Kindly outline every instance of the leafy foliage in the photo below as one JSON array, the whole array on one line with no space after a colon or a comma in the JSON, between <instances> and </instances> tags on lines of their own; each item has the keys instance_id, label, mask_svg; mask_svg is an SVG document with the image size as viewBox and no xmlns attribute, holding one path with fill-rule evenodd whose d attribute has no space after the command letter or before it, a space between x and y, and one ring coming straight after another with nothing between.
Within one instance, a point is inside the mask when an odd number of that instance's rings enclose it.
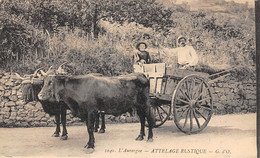
<instances>
[{"instance_id":1,"label":"leafy foliage","mask_svg":"<svg viewBox=\"0 0 260 158\"><path fill-rule=\"evenodd\" d=\"M164 60L160 58L160 51L166 47L175 48L177 36L183 35L189 38L189 44L195 48L200 57L200 64L203 68L208 67L208 69L224 69L228 67L239 65L247 69L246 74L251 73L255 74L255 48L254 9L248 8L247 4L240 4L223 0L213 4L222 9L221 11L201 10L191 11L188 4L177 5L174 1L165 5L165 1L143 0L66 0L62 1L50 0L44 0L40 1L32 0L4 0L0 2L0 12L2 16L0 18L0 53L0 63L2 68L9 71L21 71L25 73L30 73L38 67L48 67L53 64L57 65L66 61L70 62L75 74L82 74L92 72L98 72L107 75L118 75L123 73L132 71L131 60L133 53L136 51L135 46L137 42L144 41L148 44L148 48L154 62L160 62Z\"/></svg>"}]
</instances>

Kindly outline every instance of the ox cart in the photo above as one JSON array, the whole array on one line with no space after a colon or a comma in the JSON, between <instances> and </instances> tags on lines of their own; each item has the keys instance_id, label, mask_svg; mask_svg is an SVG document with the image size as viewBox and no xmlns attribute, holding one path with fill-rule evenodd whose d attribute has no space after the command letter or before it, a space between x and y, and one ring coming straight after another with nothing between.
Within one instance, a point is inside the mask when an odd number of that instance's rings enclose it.
<instances>
[{"instance_id":1,"label":"ox cart","mask_svg":"<svg viewBox=\"0 0 260 158\"><path fill-rule=\"evenodd\" d=\"M151 101L155 108L156 123L155 127L158 127L162 125L169 119L173 116L173 119L178 129L183 132L187 134L193 134L197 133L201 131L206 127L210 120L214 111L213 98L211 90L209 84L221 78L225 77L230 74L226 71L210 75L206 73L193 71L184 69L180 69L176 67L166 67L166 63L156 63L152 64L134 65L134 71L144 73L150 82L150 94Z\"/></svg>"}]
</instances>

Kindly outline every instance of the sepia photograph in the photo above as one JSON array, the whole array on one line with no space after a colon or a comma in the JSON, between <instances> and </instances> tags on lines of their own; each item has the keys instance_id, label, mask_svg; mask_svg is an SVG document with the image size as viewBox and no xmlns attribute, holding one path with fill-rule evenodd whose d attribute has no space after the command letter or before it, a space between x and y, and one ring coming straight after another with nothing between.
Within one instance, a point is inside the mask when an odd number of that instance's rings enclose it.
<instances>
[{"instance_id":1,"label":"sepia photograph","mask_svg":"<svg viewBox=\"0 0 260 158\"><path fill-rule=\"evenodd\" d=\"M257 77L257 64L260 60L256 53L259 49L260 21L256 14L260 11L260 2L252 0L0 0L0 157L48 157L129 158L255 158L259 156L257 145L260 141L257 132L257 116L257 97Z\"/></svg>"}]
</instances>

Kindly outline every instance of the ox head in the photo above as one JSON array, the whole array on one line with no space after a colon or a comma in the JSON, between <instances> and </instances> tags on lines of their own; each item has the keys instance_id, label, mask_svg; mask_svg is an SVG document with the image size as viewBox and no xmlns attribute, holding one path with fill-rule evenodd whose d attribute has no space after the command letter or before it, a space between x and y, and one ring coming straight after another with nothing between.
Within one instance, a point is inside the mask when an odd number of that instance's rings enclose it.
<instances>
[{"instance_id":1,"label":"ox head","mask_svg":"<svg viewBox=\"0 0 260 158\"><path fill-rule=\"evenodd\" d=\"M62 89L64 84L63 85L64 80L60 81L62 79L66 78L67 73L62 67L66 62L59 66L57 70L52 69L50 73L48 74L43 74L45 77L43 87L38 96L39 99L44 101L45 100L53 101L53 98L57 100L55 101L59 101L60 99L59 95L58 94L61 89Z\"/></svg>"},{"instance_id":2,"label":"ox head","mask_svg":"<svg viewBox=\"0 0 260 158\"><path fill-rule=\"evenodd\" d=\"M60 101L60 97L59 93L63 88L64 90L65 82L65 78L68 76L60 75L48 75L44 80L44 82L43 87L38 95L38 98L43 101L48 100L52 100L54 97L58 102Z\"/></svg>"},{"instance_id":3,"label":"ox head","mask_svg":"<svg viewBox=\"0 0 260 158\"><path fill-rule=\"evenodd\" d=\"M55 70L52 65L46 73L42 70L42 68L37 69L33 74L27 75L26 75L23 77L17 73L15 74L17 78L18 79L22 80L22 93L23 99L27 102L33 101L37 101L38 99L38 94L41 90L43 86L44 78L49 75L53 75L58 72L62 71L61 66L55 72Z\"/></svg>"},{"instance_id":4,"label":"ox head","mask_svg":"<svg viewBox=\"0 0 260 158\"><path fill-rule=\"evenodd\" d=\"M17 72L16 75L17 79L23 80L22 81L22 96L25 101L25 102L36 101L38 99L37 96L37 95L41 89L43 84L43 80L42 76L38 73L41 69L42 68L38 68L33 74L29 75L25 75L25 77L21 77Z\"/></svg>"}]
</instances>

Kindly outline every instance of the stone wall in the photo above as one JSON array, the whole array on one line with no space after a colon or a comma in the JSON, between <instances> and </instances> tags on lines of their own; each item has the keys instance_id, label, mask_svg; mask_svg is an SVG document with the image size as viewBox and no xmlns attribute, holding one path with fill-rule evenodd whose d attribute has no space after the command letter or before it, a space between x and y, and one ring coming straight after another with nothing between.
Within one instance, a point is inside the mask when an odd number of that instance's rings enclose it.
<instances>
[{"instance_id":1,"label":"stone wall","mask_svg":"<svg viewBox=\"0 0 260 158\"><path fill-rule=\"evenodd\" d=\"M216 105L216 114L224 114L239 113L243 113L256 112L256 81L251 79L244 81L239 81L235 78L231 76L229 76L217 81L210 85L212 89L214 104L215 107Z\"/></svg>"},{"instance_id":2,"label":"stone wall","mask_svg":"<svg viewBox=\"0 0 260 158\"><path fill-rule=\"evenodd\" d=\"M54 118L50 116L44 112L40 103L38 102L33 102L25 103L22 99L22 90L21 80L17 80L15 76L14 76L9 73L0 73L0 127L23 127L46 126L54 126ZM246 82L238 81L234 78L230 77L227 77L222 80L213 83L211 86L213 92L214 104L216 107L216 114L244 113L252 112L256 112L256 84L252 79ZM138 116L131 117L128 113L122 115L119 117L115 117L110 115L106 115L106 122L110 123L138 122ZM73 118L69 110L68 111L67 118L67 123L70 125L81 124L78 118Z\"/></svg>"},{"instance_id":3,"label":"stone wall","mask_svg":"<svg viewBox=\"0 0 260 158\"><path fill-rule=\"evenodd\" d=\"M49 126L53 126L55 125L54 121L54 117L51 117L43 111L43 109L40 103L35 101L27 103L24 102L22 98L22 87L21 82L23 81L17 79L14 74L13 76L9 73L0 73L0 127L28 127ZM127 113L117 117L110 115L105 115L106 123L115 123L136 122L139 120L137 116L131 117L129 113ZM73 117L70 110L67 110L67 114L66 118L68 125L73 125L84 124L77 118Z\"/></svg>"}]
</instances>

